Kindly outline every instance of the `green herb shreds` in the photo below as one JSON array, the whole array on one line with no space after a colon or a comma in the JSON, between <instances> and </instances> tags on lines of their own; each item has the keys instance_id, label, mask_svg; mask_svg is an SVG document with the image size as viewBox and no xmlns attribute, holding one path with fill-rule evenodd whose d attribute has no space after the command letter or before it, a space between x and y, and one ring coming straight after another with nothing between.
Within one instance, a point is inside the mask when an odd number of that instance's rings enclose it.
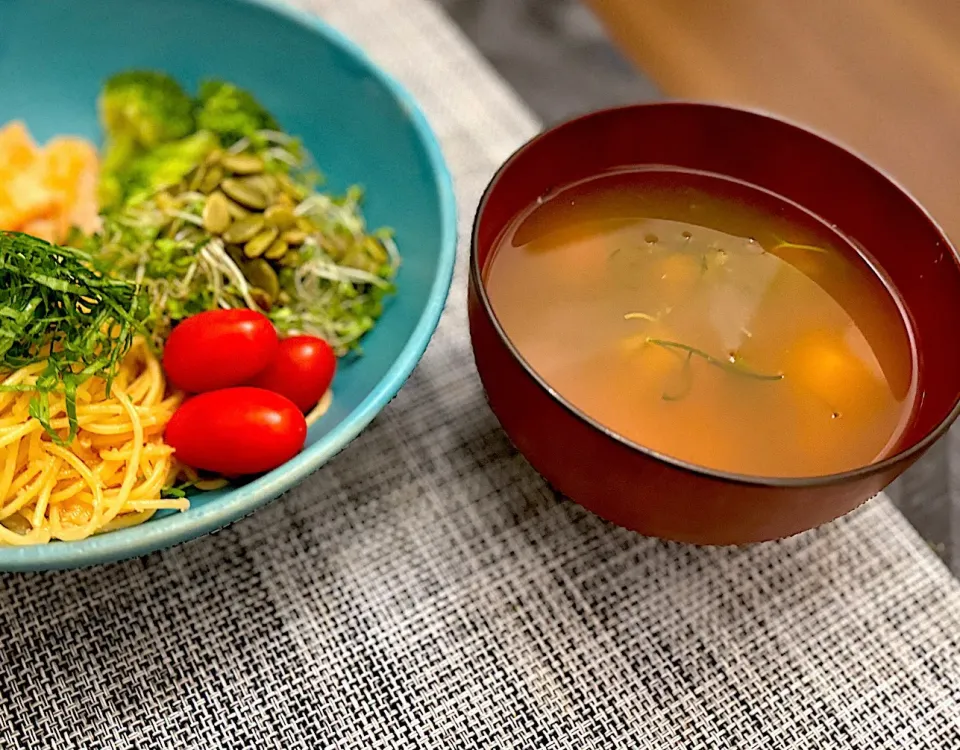
<instances>
[{"instance_id":1,"label":"green herb shreds","mask_svg":"<svg viewBox=\"0 0 960 750\"><path fill-rule=\"evenodd\" d=\"M76 391L78 385L92 376L104 377L109 388L121 358L128 351L139 328L140 298L136 284L102 274L87 253L76 249L56 246L28 235L11 232L0 232L0 375L40 362L47 363L34 383L0 384L0 391L36 392L29 411L58 442L70 442L77 432ZM64 394L69 430L66 439L56 433L50 423L49 395L58 392Z\"/></svg>"}]
</instances>

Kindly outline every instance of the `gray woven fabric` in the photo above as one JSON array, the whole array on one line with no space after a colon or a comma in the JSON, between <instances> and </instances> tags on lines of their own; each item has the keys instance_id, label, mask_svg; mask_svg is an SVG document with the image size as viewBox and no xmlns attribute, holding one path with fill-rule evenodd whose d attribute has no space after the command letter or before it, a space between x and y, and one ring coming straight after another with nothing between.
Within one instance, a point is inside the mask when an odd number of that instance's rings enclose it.
<instances>
[{"instance_id":1,"label":"gray woven fabric","mask_svg":"<svg viewBox=\"0 0 960 750\"><path fill-rule=\"evenodd\" d=\"M604 523L552 493L509 445L485 405L472 365L466 330L462 260L449 309L424 361L402 393L351 447L309 481L266 509L223 532L145 559L92 571L0 577L0 748L11 748L539 748L662 750L666 748L960 748L960 586L884 497L838 523L780 543L741 549L698 549L646 539ZM331 0L309 4L354 37L411 87L433 120L457 176L465 231L480 192L495 166L536 126L433 7L422 0Z\"/></svg>"}]
</instances>

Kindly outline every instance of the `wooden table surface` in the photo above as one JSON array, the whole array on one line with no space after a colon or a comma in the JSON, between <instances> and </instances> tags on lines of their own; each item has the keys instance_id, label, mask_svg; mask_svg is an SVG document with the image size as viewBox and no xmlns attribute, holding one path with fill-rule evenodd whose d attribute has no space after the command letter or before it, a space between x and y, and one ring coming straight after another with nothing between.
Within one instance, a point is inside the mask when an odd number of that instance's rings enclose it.
<instances>
[{"instance_id":1,"label":"wooden table surface","mask_svg":"<svg viewBox=\"0 0 960 750\"><path fill-rule=\"evenodd\" d=\"M960 0L587 0L621 48L671 97L702 99L757 106L807 124L853 147L903 183L939 220L956 243L960 238Z\"/></svg>"}]
</instances>

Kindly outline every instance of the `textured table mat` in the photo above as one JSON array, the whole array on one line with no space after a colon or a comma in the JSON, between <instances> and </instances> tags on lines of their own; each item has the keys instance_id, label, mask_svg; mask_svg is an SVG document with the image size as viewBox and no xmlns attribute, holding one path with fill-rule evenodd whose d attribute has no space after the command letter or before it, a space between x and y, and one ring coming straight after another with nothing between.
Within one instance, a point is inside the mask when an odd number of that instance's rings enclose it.
<instances>
[{"instance_id":1,"label":"textured table mat","mask_svg":"<svg viewBox=\"0 0 960 750\"><path fill-rule=\"evenodd\" d=\"M462 260L447 313L425 359L401 394L351 447L298 489L230 529L162 554L93 571L0 577L0 748L22 748L540 748L662 750L668 748L960 748L960 586L884 497L828 527L779 543L743 549L699 549L650 540L604 523L552 493L509 445L486 407L473 369L466 329ZM422 0L303 0L365 47L409 86L424 106L443 142L458 181L464 236L481 190L496 166L536 125L435 7Z\"/></svg>"}]
</instances>

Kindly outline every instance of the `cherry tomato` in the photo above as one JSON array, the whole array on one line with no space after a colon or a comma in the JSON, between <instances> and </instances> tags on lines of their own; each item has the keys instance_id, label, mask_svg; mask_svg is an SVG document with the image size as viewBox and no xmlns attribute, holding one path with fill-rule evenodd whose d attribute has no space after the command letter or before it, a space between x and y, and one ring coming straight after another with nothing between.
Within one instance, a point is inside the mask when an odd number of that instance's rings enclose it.
<instances>
[{"instance_id":1,"label":"cherry tomato","mask_svg":"<svg viewBox=\"0 0 960 750\"><path fill-rule=\"evenodd\" d=\"M261 313L247 309L225 309L208 311L189 317L176 326L168 338L163 353L163 367L173 386L194 394L243 384L268 366L278 349L278 338L273 324Z\"/></svg>"},{"instance_id":2,"label":"cherry tomato","mask_svg":"<svg viewBox=\"0 0 960 750\"><path fill-rule=\"evenodd\" d=\"M187 400L179 407L167 425L164 440L175 449L177 458L191 467L230 476L261 473L279 466L297 454L306 442L307 426L303 415L296 405L282 395L267 390L250 387L237 387L202 393Z\"/></svg>"},{"instance_id":3,"label":"cherry tomato","mask_svg":"<svg viewBox=\"0 0 960 750\"><path fill-rule=\"evenodd\" d=\"M330 386L336 370L336 356L329 344L322 339L311 336L294 336L281 341L272 363L250 381L251 385L279 393L290 399L303 411L308 411L316 405Z\"/></svg>"}]
</instances>

